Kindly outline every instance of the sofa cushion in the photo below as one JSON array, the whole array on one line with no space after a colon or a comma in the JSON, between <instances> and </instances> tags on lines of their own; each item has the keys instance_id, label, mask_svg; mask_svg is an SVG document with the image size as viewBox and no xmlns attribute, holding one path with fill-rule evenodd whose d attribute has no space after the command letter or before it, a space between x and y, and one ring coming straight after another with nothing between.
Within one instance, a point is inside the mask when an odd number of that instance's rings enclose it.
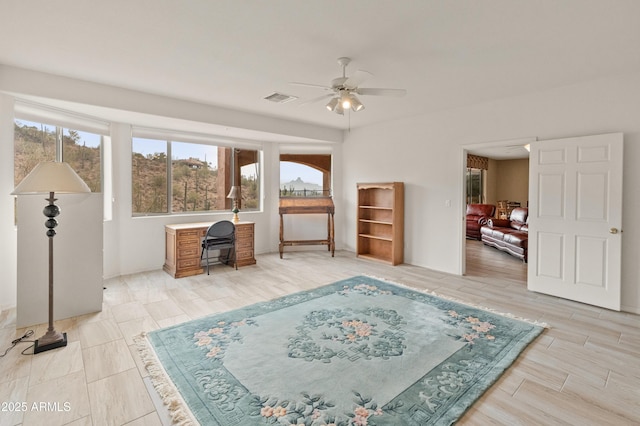
<instances>
[{"instance_id":1,"label":"sofa cushion","mask_svg":"<svg viewBox=\"0 0 640 426\"><path fill-rule=\"evenodd\" d=\"M487 225L492 228L510 228L511 226L511 222L507 219L501 219L493 218L488 220Z\"/></svg>"},{"instance_id":2,"label":"sofa cushion","mask_svg":"<svg viewBox=\"0 0 640 426\"><path fill-rule=\"evenodd\" d=\"M480 239L480 227L486 224L488 219L493 215L495 209L495 205L483 204L467 204L466 227L466 237L473 239Z\"/></svg>"},{"instance_id":3,"label":"sofa cushion","mask_svg":"<svg viewBox=\"0 0 640 426\"><path fill-rule=\"evenodd\" d=\"M523 225L527 223L528 217L528 208L520 207L513 209L510 215L509 219L511 222L511 226L515 229L520 229Z\"/></svg>"},{"instance_id":4,"label":"sofa cushion","mask_svg":"<svg viewBox=\"0 0 640 426\"><path fill-rule=\"evenodd\" d=\"M495 209L495 205L487 204L468 204L466 214L476 216L485 216L490 217L494 215Z\"/></svg>"},{"instance_id":5,"label":"sofa cushion","mask_svg":"<svg viewBox=\"0 0 640 426\"><path fill-rule=\"evenodd\" d=\"M487 221L487 225L494 228L502 227L503 228L510 228L519 231L528 232L528 208L517 208L513 210L509 219L502 219L492 218Z\"/></svg>"},{"instance_id":6,"label":"sofa cushion","mask_svg":"<svg viewBox=\"0 0 640 426\"><path fill-rule=\"evenodd\" d=\"M493 227L489 226L483 226L480 230L481 235L485 235L498 239L503 239L505 232L509 232L509 228L499 227Z\"/></svg>"},{"instance_id":7,"label":"sofa cushion","mask_svg":"<svg viewBox=\"0 0 640 426\"><path fill-rule=\"evenodd\" d=\"M503 241L506 243L523 248L527 248L528 240L528 234L523 232L511 232L513 233L508 233L503 236Z\"/></svg>"}]
</instances>

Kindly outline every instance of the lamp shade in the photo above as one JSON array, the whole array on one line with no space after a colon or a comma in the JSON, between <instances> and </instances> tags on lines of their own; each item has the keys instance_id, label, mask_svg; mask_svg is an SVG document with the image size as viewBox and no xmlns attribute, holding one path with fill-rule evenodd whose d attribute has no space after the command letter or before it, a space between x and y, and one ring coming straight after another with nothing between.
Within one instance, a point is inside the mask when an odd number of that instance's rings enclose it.
<instances>
[{"instance_id":1,"label":"lamp shade","mask_svg":"<svg viewBox=\"0 0 640 426\"><path fill-rule=\"evenodd\" d=\"M338 105L339 99L338 97L333 97L335 98L332 98L326 106L326 107L329 111L333 111L335 110L337 105Z\"/></svg>"},{"instance_id":2,"label":"lamp shade","mask_svg":"<svg viewBox=\"0 0 640 426\"><path fill-rule=\"evenodd\" d=\"M91 191L88 186L71 167L68 163L62 162L41 162L21 181L11 194L14 195L48 193L52 192L59 193L86 193Z\"/></svg>"},{"instance_id":3,"label":"lamp shade","mask_svg":"<svg viewBox=\"0 0 640 426\"><path fill-rule=\"evenodd\" d=\"M232 186L230 191L228 195L227 194L227 198L232 199L237 199L239 194L238 193L238 186Z\"/></svg>"},{"instance_id":4,"label":"lamp shade","mask_svg":"<svg viewBox=\"0 0 640 426\"><path fill-rule=\"evenodd\" d=\"M355 95L356 94L352 94L350 95L351 101L351 107L353 111L360 111L365 108L364 107L364 106L360 101Z\"/></svg>"}]
</instances>

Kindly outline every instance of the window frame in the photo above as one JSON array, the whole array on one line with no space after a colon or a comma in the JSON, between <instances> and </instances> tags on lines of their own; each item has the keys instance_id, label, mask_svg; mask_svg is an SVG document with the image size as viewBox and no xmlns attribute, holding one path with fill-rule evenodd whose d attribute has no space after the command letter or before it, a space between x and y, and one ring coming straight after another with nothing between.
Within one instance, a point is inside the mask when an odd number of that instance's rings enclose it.
<instances>
[{"instance_id":1,"label":"window frame","mask_svg":"<svg viewBox=\"0 0 640 426\"><path fill-rule=\"evenodd\" d=\"M105 139L109 137L99 133L98 133L81 130L64 125L60 125L55 123L51 123L41 120L35 121L16 116L14 119L14 125L17 125L17 121L25 121L30 123L53 127L55 132L54 146L55 152L55 162L70 162L65 159L64 137L65 137L64 131L80 131L84 133L90 133L99 137L100 139L99 145L100 165L100 186L99 190L90 192L97 193L104 193L104 151ZM14 136L14 156L15 154L15 134ZM14 177L15 175L15 166L14 168ZM42 160L46 162L50 160Z\"/></svg>"},{"instance_id":2,"label":"window frame","mask_svg":"<svg viewBox=\"0 0 640 426\"><path fill-rule=\"evenodd\" d=\"M333 152L328 152L321 150L310 152L299 152L287 150L279 152L278 161L279 167L278 192L280 198L297 197L333 197L333 171L334 161ZM322 189L318 195L315 190L307 196L306 188L302 194L298 192L288 195L285 188L284 192L280 182L282 166L283 162L292 163L308 167L322 174ZM322 159L317 158L321 156L328 157L325 161L329 163L327 169L321 167ZM295 161L305 159L303 158L309 156L308 161ZM316 167L311 163L316 163Z\"/></svg>"},{"instance_id":3,"label":"window frame","mask_svg":"<svg viewBox=\"0 0 640 426\"><path fill-rule=\"evenodd\" d=\"M113 192L111 152L111 124L104 120L91 116L64 110L22 99L16 99L14 103L14 115L13 119L14 127L17 120L31 122L56 127L55 150L55 161L64 161L63 137L58 137L58 129L67 129L100 135L100 190L92 193L103 195L103 221L109 221L113 219L112 196ZM15 134L14 136L14 160L15 158ZM15 180L15 163L14 165L14 182Z\"/></svg>"},{"instance_id":4,"label":"window frame","mask_svg":"<svg viewBox=\"0 0 640 426\"><path fill-rule=\"evenodd\" d=\"M246 212L263 212L263 203L262 194L264 190L262 178L264 163L264 152L262 144L249 143L245 141L237 143L227 140L220 140L214 136L184 132L137 127L133 127L131 135L131 154L133 159L133 143L135 139L145 139L154 140L166 143L167 151L166 166L167 172L166 176L167 208L166 212L134 212L133 197L133 165L132 163L131 184L132 192L131 197L132 203L131 212L132 218L139 218L159 216L194 215L208 215L222 213L228 213L231 209L231 200L225 199L225 207L221 209L187 211L173 211L172 207L173 201L173 164L172 143L203 145L219 149L242 150L256 151L257 166L257 207L249 210L242 210Z\"/></svg>"}]
</instances>

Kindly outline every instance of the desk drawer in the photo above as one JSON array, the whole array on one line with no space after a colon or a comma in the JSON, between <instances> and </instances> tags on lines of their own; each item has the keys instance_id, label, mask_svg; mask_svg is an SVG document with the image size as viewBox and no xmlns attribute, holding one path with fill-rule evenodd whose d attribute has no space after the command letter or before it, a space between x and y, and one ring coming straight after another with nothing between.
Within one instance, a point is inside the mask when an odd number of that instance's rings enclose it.
<instances>
[{"instance_id":1,"label":"desk drawer","mask_svg":"<svg viewBox=\"0 0 640 426\"><path fill-rule=\"evenodd\" d=\"M196 229L188 229L186 230L178 230L176 234L178 239L185 239L196 238L196 239L200 236L201 232L200 230Z\"/></svg>"},{"instance_id":2,"label":"desk drawer","mask_svg":"<svg viewBox=\"0 0 640 426\"><path fill-rule=\"evenodd\" d=\"M253 249L249 249L251 250L247 250L237 251L236 256L237 261L239 261L245 259L253 259L254 255L254 253Z\"/></svg>"},{"instance_id":3,"label":"desk drawer","mask_svg":"<svg viewBox=\"0 0 640 426\"><path fill-rule=\"evenodd\" d=\"M240 225L236 225L236 233L239 239L240 238L252 238L254 233L254 228L253 224L238 224Z\"/></svg>"},{"instance_id":4,"label":"desk drawer","mask_svg":"<svg viewBox=\"0 0 640 426\"><path fill-rule=\"evenodd\" d=\"M176 244L178 251L178 252L182 249L189 248L193 248L197 249L200 245L200 240L197 238L189 238L191 239L178 240L177 239Z\"/></svg>"},{"instance_id":5,"label":"desk drawer","mask_svg":"<svg viewBox=\"0 0 640 426\"><path fill-rule=\"evenodd\" d=\"M238 239L236 242L236 250L239 251L247 249L252 249L254 243L253 239Z\"/></svg>"},{"instance_id":6,"label":"desk drawer","mask_svg":"<svg viewBox=\"0 0 640 426\"><path fill-rule=\"evenodd\" d=\"M196 268L200 267L200 259L198 258L189 258L191 259L178 260L177 265L177 270L179 271L185 269Z\"/></svg>"},{"instance_id":7,"label":"desk drawer","mask_svg":"<svg viewBox=\"0 0 640 426\"><path fill-rule=\"evenodd\" d=\"M177 257L179 260L187 258L199 257L200 255L200 248L197 246L188 246L186 247L182 247L178 249L178 252Z\"/></svg>"}]
</instances>

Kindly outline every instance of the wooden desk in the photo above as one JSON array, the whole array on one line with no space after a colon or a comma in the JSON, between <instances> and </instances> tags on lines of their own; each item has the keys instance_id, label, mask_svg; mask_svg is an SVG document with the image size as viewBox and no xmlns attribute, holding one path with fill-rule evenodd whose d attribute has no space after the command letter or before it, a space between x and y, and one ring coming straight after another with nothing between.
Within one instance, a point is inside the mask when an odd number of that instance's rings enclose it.
<instances>
[{"instance_id":1,"label":"wooden desk","mask_svg":"<svg viewBox=\"0 0 640 426\"><path fill-rule=\"evenodd\" d=\"M334 234L334 218L335 208L331 197L308 197L304 198L296 197L285 197L279 199L280 229L280 237L279 252L281 260L283 256L284 246L305 245L326 245L334 258L335 247ZM323 240L285 240L283 229L283 216L286 214L327 214L328 218L327 225L327 239Z\"/></svg>"},{"instance_id":2,"label":"wooden desk","mask_svg":"<svg viewBox=\"0 0 640 426\"><path fill-rule=\"evenodd\" d=\"M165 225L165 261L163 269L175 278L180 278L204 273L204 269L201 265L201 242L212 222L199 222L201 223L178 224ZM240 222L236 225L236 263L238 267L256 264L254 252L254 222Z\"/></svg>"}]
</instances>

